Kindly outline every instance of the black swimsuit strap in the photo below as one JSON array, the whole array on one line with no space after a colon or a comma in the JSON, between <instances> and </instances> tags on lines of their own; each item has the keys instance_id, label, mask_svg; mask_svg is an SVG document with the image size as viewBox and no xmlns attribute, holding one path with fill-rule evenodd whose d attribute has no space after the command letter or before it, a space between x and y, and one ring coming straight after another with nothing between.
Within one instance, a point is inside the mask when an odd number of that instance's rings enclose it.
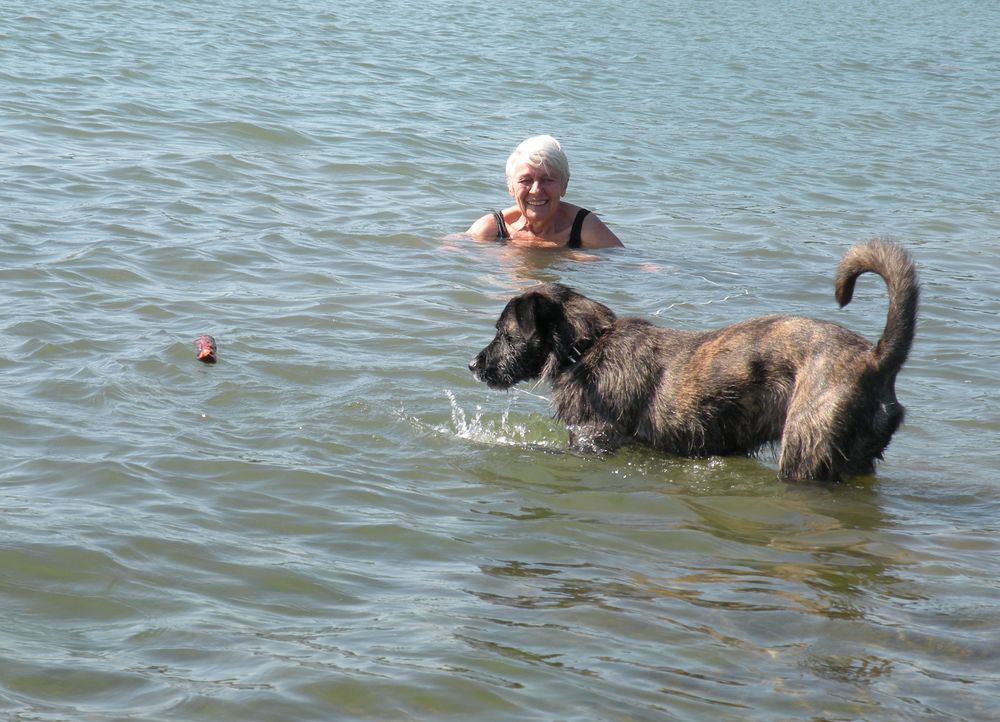
<instances>
[{"instance_id":1,"label":"black swimsuit strap","mask_svg":"<svg viewBox=\"0 0 1000 722\"><path fill-rule=\"evenodd\" d=\"M502 213L497 210L493 210L492 213L496 227L496 236L497 240L505 240L510 238Z\"/></svg>"},{"instance_id":2,"label":"black swimsuit strap","mask_svg":"<svg viewBox=\"0 0 1000 722\"><path fill-rule=\"evenodd\" d=\"M576 215L573 224L567 248L580 248L582 244L582 237L581 233L583 223L585 218L591 211L581 208Z\"/></svg>"},{"instance_id":3,"label":"black swimsuit strap","mask_svg":"<svg viewBox=\"0 0 1000 722\"><path fill-rule=\"evenodd\" d=\"M575 216L567 247L575 249L582 247L582 229L583 223L586 217L591 211L581 208ZM493 216L496 228L496 236L497 240L508 240L510 236L502 213L496 209L491 211Z\"/></svg>"}]
</instances>

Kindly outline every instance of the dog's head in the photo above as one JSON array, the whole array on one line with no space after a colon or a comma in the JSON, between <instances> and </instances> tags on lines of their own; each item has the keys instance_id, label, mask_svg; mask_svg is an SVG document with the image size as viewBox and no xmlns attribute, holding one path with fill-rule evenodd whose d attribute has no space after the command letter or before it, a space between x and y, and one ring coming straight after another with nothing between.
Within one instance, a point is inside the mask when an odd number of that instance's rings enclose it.
<instances>
[{"instance_id":1,"label":"dog's head","mask_svg":"<svg viewBox=\"0 0 1000 722\"><path fill-rule=\"evenodd\" d=\"M496 337L470 362L469 367L476 378L492 388L507 389L521 381L543 377L552 377L574 365L599 335L608 328L616 317L610 309L585 297L562 284L545 284L509 300L496 324Z\"/></svg>"}]
</instances>

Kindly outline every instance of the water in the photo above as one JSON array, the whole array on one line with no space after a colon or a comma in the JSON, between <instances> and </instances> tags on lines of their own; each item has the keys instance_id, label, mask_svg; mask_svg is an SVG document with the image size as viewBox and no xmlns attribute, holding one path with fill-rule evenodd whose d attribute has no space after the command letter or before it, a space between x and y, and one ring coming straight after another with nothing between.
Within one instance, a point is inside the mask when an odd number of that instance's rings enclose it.
<instances>
[{"instance_id":1,"label":"water","mask_svg":"<svg viewBox=\"0 0 1000 722\"><path fill-rule=\"evenodd\" d=\"M754 2L549 4L517 12L491 3L56 2L0 7L0 460L0 715L9 720L981 720L993 718L1000 686L1000 495L997 488L1000 139L1000 8L981 2ZM545 385L498 394L473 381L465 363L486 341L506 297L537 281L563 280L621 311L682 328L712 327L764 312L788 311L836 320L875 338L885 318L884 288L864 278L854 302L841 312L832 299L832 268L847 245L875 234L896 237L915 253L924 283L918 338L897 390L909 413L876 477L833 487L779 483L771 458L686 460L632 448L602 459L571 453L547 408ZM504 201L503 160L519 139L542 131L562 139L573 169L569 200L599 212L628 247L587 257L519 251L447 237ZM219 340L219 364L197 364L191 342L205 332Z\"/></svg>"}]
</instances>

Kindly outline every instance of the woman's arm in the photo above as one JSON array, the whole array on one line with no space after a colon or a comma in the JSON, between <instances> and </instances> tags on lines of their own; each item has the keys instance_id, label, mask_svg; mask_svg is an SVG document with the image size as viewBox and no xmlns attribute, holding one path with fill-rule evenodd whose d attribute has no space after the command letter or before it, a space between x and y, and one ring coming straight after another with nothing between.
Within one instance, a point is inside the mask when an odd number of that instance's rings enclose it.
<instances>
[{"instance_id":1,"label":"woman's arm","mask_svg":"<svg viewBox=\"0 0 1000 722\"><path fill-rule=\"evenodd\" d=\"M495 240L497 236L496 224L492 212L481 217L472 224L466 233L471 237L477 240Z\"/></svg>"}]
</instances>

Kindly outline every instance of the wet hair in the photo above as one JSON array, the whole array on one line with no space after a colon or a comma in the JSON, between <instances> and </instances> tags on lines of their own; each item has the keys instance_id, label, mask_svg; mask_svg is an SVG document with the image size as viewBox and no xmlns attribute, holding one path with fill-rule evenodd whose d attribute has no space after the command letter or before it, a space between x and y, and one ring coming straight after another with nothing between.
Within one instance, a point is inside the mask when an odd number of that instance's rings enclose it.
<instances>
[{"instance_id":1,"label":"wet hair","mask_svg":"<svg viewBox=\"0 0 1000 722\"><path fill-rule=\"evenodd\" d=\"M510 155L507 160L506 167L506 178L509 191L513 188L514 173L518 165L525 162L534 167L543 169L561 180L563 193L566 190L570 176L568 160L558 141L550 135L538 135L527 139L520 143Z\"/></svg>"}]
</instances>

